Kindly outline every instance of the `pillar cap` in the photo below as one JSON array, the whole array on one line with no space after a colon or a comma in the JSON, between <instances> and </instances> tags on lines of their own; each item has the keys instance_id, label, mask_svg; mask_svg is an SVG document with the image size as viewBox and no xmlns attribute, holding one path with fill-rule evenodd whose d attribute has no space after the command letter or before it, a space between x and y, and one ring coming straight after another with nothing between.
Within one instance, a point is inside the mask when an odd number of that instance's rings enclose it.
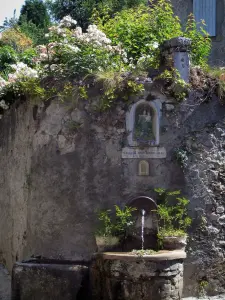
<instances>
[{"instance_id":1,"label":"pillar cap","mask_svg":"<svg viewBox=\"0 0 225 300\"><path fill-rule=\"evenodd\" d=\"M190 38L180 37L176 37L169 40L164 41L161 47L164 49L164 50L173 48L175 52L176 51L180 51L181 52L188 51L189 47L191 46L191 42L192 42Z\"/></svg>"}]
</instances>

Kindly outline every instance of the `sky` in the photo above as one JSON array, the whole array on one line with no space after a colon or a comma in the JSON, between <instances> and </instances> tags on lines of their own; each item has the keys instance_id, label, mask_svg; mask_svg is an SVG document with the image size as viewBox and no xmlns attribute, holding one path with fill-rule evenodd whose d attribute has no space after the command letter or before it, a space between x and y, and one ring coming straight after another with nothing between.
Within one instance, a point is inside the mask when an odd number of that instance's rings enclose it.
<instances>
[{"instance_id":1,"label":"sky","mask_svg":"<svg viewBox=\"0 0 225 300\"><path fill-rule=\"evenodd\" d=\"M2 25L2 24L5 19L5 17L7 17L9 18L13 16L14 10L15 9L16 9L16 13L17 17L19 16L20 12L20 10L25 1L26 0L0 0L0 25Z\"/></svg>"}]
</instances>

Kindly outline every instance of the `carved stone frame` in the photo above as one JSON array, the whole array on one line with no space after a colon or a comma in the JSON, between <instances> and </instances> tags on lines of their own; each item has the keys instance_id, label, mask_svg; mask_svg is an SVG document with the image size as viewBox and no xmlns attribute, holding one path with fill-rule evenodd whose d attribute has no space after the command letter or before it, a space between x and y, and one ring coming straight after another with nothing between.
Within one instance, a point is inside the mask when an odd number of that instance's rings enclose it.
<instances>
[{"instance_id":1,"label":"carved stone frame","mask_svg":"<svg viewBox=\"0 0 225 300\"><path fill-rule=\"evenodd\" d=\"M153 109L154 113L153 121L155 124L156 136L155 143L154 145L148 144L145 146L152 146L150 147L158 146L160 141L159 136L160 125L161 109L161 104L160 100L157 99L152 101L147 101L143 99L133 104L130 110L127 112L126 117L126 127L128 134L127 141L128 139L128 145L132 147L138 147L139 145L138 141L133 140L133 135L135 123L135 115L137 107L142 104L148 105Z\"/></svg>"}]
</instances>

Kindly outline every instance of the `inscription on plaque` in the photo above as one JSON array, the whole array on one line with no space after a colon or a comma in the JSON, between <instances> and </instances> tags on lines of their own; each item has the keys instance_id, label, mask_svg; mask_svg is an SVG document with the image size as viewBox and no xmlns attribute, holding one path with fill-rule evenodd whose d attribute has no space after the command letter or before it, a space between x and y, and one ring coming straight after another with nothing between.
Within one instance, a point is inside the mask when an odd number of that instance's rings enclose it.
<instances>
[{"instance_id":1,"label":"inscription on plaque","mask_svg":"<svg viewBox=\"0 0 225 300\"><path fill-rule=\"evenodd\" d=\"M166 149L163 147L154 147L142 149L132 148L126 147L122 149L122 158L134 158L132 159L138 158L142 159L149 158L166 158Z\"/></svg>"}]
</instances>

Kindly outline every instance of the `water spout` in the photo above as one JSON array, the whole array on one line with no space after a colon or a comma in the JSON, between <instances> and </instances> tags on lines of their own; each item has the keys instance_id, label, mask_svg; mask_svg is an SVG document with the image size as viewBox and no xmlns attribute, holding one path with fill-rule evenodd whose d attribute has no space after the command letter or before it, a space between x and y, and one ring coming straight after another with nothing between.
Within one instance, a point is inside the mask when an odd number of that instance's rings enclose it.
<instances>
[{"instance_id":1,"label":"water spout","mask_svg":"<svg viewBox=\"0 0 225 300\"><path fill-rule=\"evenodd\" d=\"M141 232L142 246L142 250L144 250L144 232L145 220L145 216L146 212L143 208L141 211L142 215L142 225Z\"/></svg>"}]
</instances>

